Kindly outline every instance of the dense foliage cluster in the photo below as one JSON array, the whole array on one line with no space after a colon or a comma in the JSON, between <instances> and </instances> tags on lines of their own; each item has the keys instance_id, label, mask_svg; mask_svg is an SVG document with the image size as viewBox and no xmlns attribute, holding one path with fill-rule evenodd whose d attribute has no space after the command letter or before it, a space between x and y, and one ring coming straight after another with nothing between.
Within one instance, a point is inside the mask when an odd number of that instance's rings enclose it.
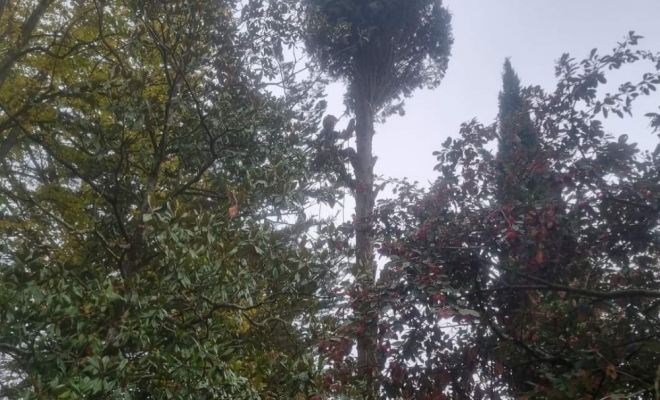
<instances>
[{"instance_id":1,"label":"dense foliage cluster","mask_svg":"<svg viewBox=\"0 0 660 400\"><path fill-rule=\"evenodd\" d=\"M385 388L392 398L503 398L510 393L525 398L575 399L628 398L652 398L660 343L659 225L660 195L660 146L653 152L643 152L623 134L616 138L606 133L598 116L630 114L635 98L653 92L660 79L658 55L634 49L639 37L633 34L610 55L600 55L595 50L581 63L565 55L557 64L557 90L548 94L536 86L521 90L509 62L505 67L499 126L484 126L474 121L462 125L460 139L448 139L438 157L441 176L429 192L422 194L404 185L398 200L380 204L389 217L383 233L390 237L380 250L392 260L385 271L380 293L374 294L384 306L381 323L391 327L382 340L390 358ZM622 84L617 92L599 97L597 88L606 82L605 73L631 63L649 61L654 65L640 82ZM495 157L487 148L494 141L499 141L499 153Z\"/></svg>"},{"instance_id":2,"label":"dense foliage cluster","mask_svg":"<svg viewBox=\"0 0 660 400\"><path fill-rule=\"evenodd\" d=\"M437 87L446 71L453 39L451 32L451 16L440 0L393 0L357 1L305 0L308 36L306 40L310 53L317 57L329 76L346 81L348 85L346 100L349 107L355 109L361 99L367 100L376 112L384 111L385 116L394 112L403 113L401 98L411 96L414 90L424 87Z\"/></svg>"},{"instance_id":3,"label":"dense foliage cluster","mask_svg":"<svg viewBox=\"0 0 660 400\"><path fill-rule=\"evenodd\" d=\"M0 25L7 26L1 42L0 121L2 156L0 171L0 304L1 398L50 399L138 399L291 398L316 394L315 363L309 350L318 326L316 312L336 262L317 245L313 249L307 236L311 222L301 219L284 229L278 222L282 216L304 216L304 207L314 194L308 179L305 139L316 125L323 105L315 107L315 84L289 101L266 92L263 81L280 75L280 54L270 46L271 28L283 31L284 11L253 2L236 17L240 3L229 1L99 1L0 2ZM291 91L308 82L290 82Z\"/></svg>"}]
</instances>

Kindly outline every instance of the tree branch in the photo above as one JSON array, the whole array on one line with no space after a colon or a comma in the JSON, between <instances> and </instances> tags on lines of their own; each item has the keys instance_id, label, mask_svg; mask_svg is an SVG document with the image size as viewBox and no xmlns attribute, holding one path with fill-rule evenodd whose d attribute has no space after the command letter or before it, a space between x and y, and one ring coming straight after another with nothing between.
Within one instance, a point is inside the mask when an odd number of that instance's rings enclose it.
<instances>
[{"instance_id":1,"label":"tree branch","mask_svg":"<svg viewBox=\"0 0 660 400\"><path fill-rule=\"evenodd\" d=\"M40 0L38 4L24 23L21 29L21 40L17 48L10 50L4 60L0 61L0 88L4 83L4 82L9 75L11 69L20 56L23 48L27 45L38 23L46 11L55 0Z\"/></svg>"},{"instance_id":2,"label":"tree branch","mask_svg":"<svg viewBox=\"0 0 660 400\"><path fill-rule=\"evenodd\" d=\"M15 357L25 357L30 355L30 352L5 343L0 343L0 352L4 352L10 354Z\"/></svg>"},{"instance_id":3,"label":"tree branch","mask_svg":"<svg viewBox=\"0 0 660 400\"><path fill-rule=\"evenodd\" d=\"M660 292L651 290L641 289L632 289L608 292L603 292L566 286L553 283L509 268L502 265L497 265L491 261L484 258L481 258L493 266L515 274L521 277L534 282L540 283L545 290L562 291L569 293L573 293L595 298L612 300L613 299L631 298L635 297L660 298ZM536 286L530 286L535 290L542 290Z\"/></svg>"},{"instance_id":4,"label":"tree branch","mask_svg":"<svg viewBox=\"0 0 660 400\"><path fill-rule=\"evenodd\" d=\"M0 163L2 163L9 153L11 149L18 140L19 134L19 129L12 129L9 133L7 137L0 144Z\"/></svg>"}]
</instances>

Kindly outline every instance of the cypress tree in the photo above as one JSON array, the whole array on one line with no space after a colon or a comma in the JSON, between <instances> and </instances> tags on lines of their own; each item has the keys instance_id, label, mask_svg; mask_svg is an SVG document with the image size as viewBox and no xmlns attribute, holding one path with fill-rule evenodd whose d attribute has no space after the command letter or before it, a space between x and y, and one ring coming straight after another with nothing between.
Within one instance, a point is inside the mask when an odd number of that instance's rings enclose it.
<instances>
[{"instance_id":1,"label":"cypress tree","mask_svg":"<svg viewBox=\"0 0 660 400\"><path fill-rule=\"evenodd\" d=\"M505 202L513 200L523 201L525 196L523 188L533 189L533 180L521 175L533 161L535 152L538 147L538 141L534 133L531 118L526 109L525 101L522 93L520 80L512 66L511 62L508 57L505 61L502 76L503 85L502 90L499 94L499 112L498 116L499 130L498 156L500 168L500 177L498 183L499 200Z\"/></svg>"}]
</instances>

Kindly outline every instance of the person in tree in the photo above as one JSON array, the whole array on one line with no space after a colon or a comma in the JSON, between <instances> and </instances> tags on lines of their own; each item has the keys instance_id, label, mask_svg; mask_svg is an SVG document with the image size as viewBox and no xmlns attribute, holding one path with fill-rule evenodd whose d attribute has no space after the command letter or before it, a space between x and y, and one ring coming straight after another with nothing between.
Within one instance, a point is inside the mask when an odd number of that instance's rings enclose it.
<instances>
[{"instance_id":1,"label":"person in tree","mask_svg":"<svg viewBox=\"0 0 660 400\"><path fill-rule=\"evenodd\" d=\"M324 168L333 169L339 168L343 179L350 185L353 180L349 176L345 169L344 164L348 161L355 166L356 150L350 147L343 149L338 146L352 137L355 131L355 120L351 119L346 129L340 132L334 129L339 119L333 115L329 114L323 119L323 127L319 133L317 151L313 166L315 171L322 171Z\"/></svg>"},{"instance_id":2,"label":"person in tree","mask_svg":"<svg viewBox=\"0 0 660 400\"><path fill-rule=\"evenodd\" d=\"M339 143L350 139L353 135L355 131L355 119L350 120L347 128L341 132L335 131L335 128L338 118L329 114L323 120L323 128L321 132L320 137L323 146L327 148L336 148ZM341 156L343 161L350 160L352 154L355 154L355 150L349 147L349 148L339 150Z\"/></svg>"}]
</instances>

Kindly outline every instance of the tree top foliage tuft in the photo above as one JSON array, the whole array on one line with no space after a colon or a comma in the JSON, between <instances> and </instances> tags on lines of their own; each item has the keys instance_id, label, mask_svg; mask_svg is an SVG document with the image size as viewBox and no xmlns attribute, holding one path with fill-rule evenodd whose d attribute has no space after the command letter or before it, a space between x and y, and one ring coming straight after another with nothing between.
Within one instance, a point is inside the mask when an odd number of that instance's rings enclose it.
<instances>
[{"instance_id":1,"label":"tree top foliage tuft","mask_svg":"<svg viewBox=\"0 0 660 400\"><path fill-rule=\"evenodd\" d=\"M437 88L446 71L453 41L451 30L451 16L440 0L386 0L366 1L306 0L307 44L309 51L321 63L332 78L345 80L348 85L347 106L352 110L356 98L368 101L375 112L382 112L386 116L397 112L403 114L401 98L410 96L416 88Z\"/></svg>"}]
</instances>

